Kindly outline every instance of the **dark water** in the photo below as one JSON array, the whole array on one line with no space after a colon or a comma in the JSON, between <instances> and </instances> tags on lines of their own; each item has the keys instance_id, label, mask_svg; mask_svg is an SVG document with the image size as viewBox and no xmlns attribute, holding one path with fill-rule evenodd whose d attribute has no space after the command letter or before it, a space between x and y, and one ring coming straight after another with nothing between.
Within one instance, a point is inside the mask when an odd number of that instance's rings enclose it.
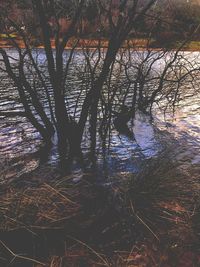
<instances>
[{"instance_id":1,"label":"dark water","mask_svg":"<svg viewBox=\"0 0 200 267\"><path fill-rule=\"evenodd\" d=\"M174 114L168 111L164 115L163 108L155 108L154 113L154 123L150 122L149 116L138 112L134 122L134 126L130 124L133 129L135 140L131 140L127 137L119 134L113 127L111 130L110 149L106 156L102 153L102 149L100 143L97 152L97 168L102 171L108 176L117 173L126 174L138 171L145 160L158 157L165 148L163 144L165 140L161 140L159 133L156 129L160 129L163 132L169 132L174 139L180 141L182 150L178 152L174 151L177 161L186 162L191 165L200 165L200 92L194 91L192 85L185 88L182 99L179 103ZM40 159L37 152L42 143L39 135L28 121L24 118L19 116L15 117L10 117L0 116L0 140L1 180L7 179L13 177L17 177L38 167L40 163ZM79 74L82 67L80 63L76 65L76 69L71 70L68 81L68 88L66 104L72 115L79 116L80 108L75 106L75 101L78 97L81 102L88 87L87 80L82 84L80 80ZM0 95L0 111L23 111L23 107L19 102L18 93L8 78L1 72ZM54 144L46 161L51 164L57 164L58 160L57 148ZM87 132L82 146L86 159L88 151ZM75 57L76 62L82 62L82 53L77 51ZM44 54L40 52L38 59L41 65L45 62ZM48 106L45 100L45 94L41 92L41 98L45 107L48 111ZM76 165L73 170L78 175L81 171ZM197 58L197 52L189 55L190 59ZM16 55L14 50L10 49L9 54L15 57ZM127 105L131 98L131 95L127 99ZM56 135L53 141L56 144ZM197 83L195 88L199 88Z\"/></svg>"}]
</instances>

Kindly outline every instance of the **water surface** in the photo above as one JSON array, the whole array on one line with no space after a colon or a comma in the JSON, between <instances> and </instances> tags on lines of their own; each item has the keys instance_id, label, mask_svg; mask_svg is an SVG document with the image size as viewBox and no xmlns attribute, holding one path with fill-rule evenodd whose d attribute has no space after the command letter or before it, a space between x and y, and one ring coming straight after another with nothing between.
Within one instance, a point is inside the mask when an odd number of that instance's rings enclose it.
<instances>
[{"instance_id":1,"label":"water surface","mask_svg":"<svg viewBox=\"0 0 200 267\"><path fill-rule=\"evenodd\" d=\"M200 92L193 93L191 82L191 88L186 88L181 100L179 102L173 115L170 111L163 112L162 104L160 110L155 106L153 124L150 120L149 116L137 111L134 123L128 126L133 129L135 140L131 140L127 137L119 134L112 125L109 153L104 154L100 142L97 151L97 169L103 171L108 176L114 173L137 173L145 161L149 159L159 157L165 148L164 143L166 142L160 136L158 129L162 132L168 132L171 137L181 143L181 150L173 151L177 161L182 162L186 162L191 165L200 165ZM19 116L12 117L0 116L0 148L1 170L1 179L17 177L24 173L36 169L40 163L40 158L37 152L42 143L40 136L27 119ZM81 67L82 55L80 51L76 51L76 62L81 62L76 67L76 69L72 69L69 76L68 83L70 89L67 93L66 104L71 115L79 116L80 112L80 107L76 106L75 101L78 97L81 102L88 87L87 80L82 83L78 73ZM19 101L18 93L9 79L1 71L0 76L1 81L0 86L0 111L23 111L23 108ZM47 158L45 158L46 162L56 165L58 162L58 155L56 146L54 144ZM87 162L88 147L87 132L82 146L85 157ZM47 111L49 113L45 95L42 91L40 96ZM45 59L44 54L40 52L38 57L41 65L45 63ZM9 55L16 56L14 49L9 49ZM76 164L73 170L75 173L79 172L79 168ZM131 100L131 95L127 97L127 105ZM195 53L191 54L191 59L197 57ZM156 67L158 68L162 67L162 62ZM56 145L56 135L53 141ZM49 89L51 93L50 83L49 83ZM48 74L46 78L48 81Z\"/></svg>"}]
</instances>

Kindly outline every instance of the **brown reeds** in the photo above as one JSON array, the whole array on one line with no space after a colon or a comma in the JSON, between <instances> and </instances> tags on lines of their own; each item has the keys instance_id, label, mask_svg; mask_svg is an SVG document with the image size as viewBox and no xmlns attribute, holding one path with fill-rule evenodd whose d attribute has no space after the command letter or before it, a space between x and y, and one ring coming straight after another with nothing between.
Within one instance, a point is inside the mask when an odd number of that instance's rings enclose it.
<instances>
[{"instance_id":1,"label":"brown reeds","mask_svg":"<svg viewBox=\"0 0 200 267\"><path fill-rule=\"evenodd\" d=\"M70 193L69 191L69 187L62 187L44 183L37 187L19 188L11 187L7 189L7 192L0 196L1 201L0 208L1 219L0 224L0 228L5 230L9 230L23 227L30 231L30 229L40 227L53 227L56 223L60 222L60 224L73 217L80 210L80 205L74 201L74 194L77 198L78 191L74 188L70 188Z\"/></svg>"},{"instance_id":2,"label":"brown reeds","mask_svg":"<svg viewBox=\"0 0 200 267\"><path fill-rule=\"evenodd\" d=\"M4 232L24 228L33 235L47 229L55 230L64 229L62 240L65 244L63 256L56 256L56 254L49 254L49 259L45 259L47 267L62 267L67 266L74 267L85 266L89 267L98 266L124 267L128 266L147 267L164 266L172 260L178 265L182 254L186 253L195 242L195 234L193 230L192 221L194 214L197 218L195 207L196 203L197 193L193 179L183 172L173 163L165 158L161 160L155 159L148 162L140 173L124 180L119 185L119 179L115 178L118 182L109 188L91 183L89 177L83 177L78 184L72 182L72 177L66 177L41 183L36 186L9 186L6 191L0 197L0 227ZM35 261L45 262L37 259L32 261L34 267L40 265ZM16 255L13 248L7 248L13 252L12 256ZM194 259L198 260L195 253Z\"/></svg>"}]
</instances>

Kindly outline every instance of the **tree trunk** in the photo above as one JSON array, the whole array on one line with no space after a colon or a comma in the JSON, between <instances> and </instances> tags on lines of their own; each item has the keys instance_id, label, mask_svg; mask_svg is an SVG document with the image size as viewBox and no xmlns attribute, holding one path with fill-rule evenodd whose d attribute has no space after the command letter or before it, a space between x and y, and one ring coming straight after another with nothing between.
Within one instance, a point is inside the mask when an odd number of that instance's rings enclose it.
<instances>
[{"instance_id":1,"label":"tree trunk","mask_svg":"<svg viewBox=\"0 0 200 267\"><path fill-rule=\"evenodd\" d=\"M67 129L69 124L68 115L66 110L64 96L62 96L57 88L54 87L55 105L55 113L57 125L58 146L60 158L64 159L66 157L67 153L68 142L67 141L68 136L67 133Z\"/></svg>"},{"instance_id":2,"label":"tree trunk","mask_svg":"<svg viewBox=\"0 0 200 267\"><path fill-rule=\"evenodd\" d=\"M97 96L96 94L91 105L91 109L90 112L91 116L90 121L90 127L91 143L91 154L93 155L95 154L96 144L97 128L97 123L98 109L99 95L99 91Z\"/></svg>"}]
</instances>

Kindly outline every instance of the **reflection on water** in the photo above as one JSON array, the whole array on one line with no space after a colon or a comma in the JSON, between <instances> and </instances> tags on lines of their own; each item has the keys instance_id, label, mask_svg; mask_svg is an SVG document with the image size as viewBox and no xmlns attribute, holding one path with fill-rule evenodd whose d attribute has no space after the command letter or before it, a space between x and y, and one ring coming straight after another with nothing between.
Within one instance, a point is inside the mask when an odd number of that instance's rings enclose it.
<instances>
[{"instance_id":1,"label":"reflection on water","mask_svg":"<svg viewBox=\"0 0 200 267\"><path fill-rule=\"evenodd\" d=\"M133 129L134 130L135 138L137 143L141 149L145 157L153 157L157 155L162 147L161 145L156 138L155 130L152 125L152 124L149 119L149 116L139 113L137 113Z\"/></svg>"},{"instance_id":2,"label":"reflection on water","mask_svg":"<svg viewBox=\"0 0 200 267\"><path fill-rule=\"evenodd\" d=\"M140 113L136 113L136 118L133 125L130 122L130 128L132 127L135 136L135 140L131 140L125 136L119 135L115 129L112 129L112 136L110 142L110 152L105 156L102 152L101 146L99 144L98 159L98 168L103 171L108 175L115 172L127 173L128 172L137 172L143 162L147 159L158 156L163 149L162 143L158 137L158 132L155 127L167 131L177 139L181 141L182 147L182 151L177 152L176 159L181 161L189 156L191 164L200 164L200 95L193 96L185 94L182 100L179 104L174 115L168 112L164 116L162 111L156 110L155 119L153 125L150 121L148 116ZM8 178L15 176L19 176L24 172L33 170L38 167L40 160L38 150L41 144L41 140L39 135L32 126L26 119L19 116L13 117L0 116L0 143L1 177ZM0 111L23 111L23 108L19 101L17 92L8 79L3 79L0 85ZM72 75L72 79L69 83L71 90L67 98L67 105L72 114L80 114L80 108L75 106L75 101L79 96L80 101L84 99L84 89L80 95L80 81L77 76ZM55 144L51 149L48 160L52 164L57 164L58 156ZM83 142L83 150L87 159L87 147L86 142ZM41 65L45 59L41 52L40 57ZM77 60L80 60L80 52L77 52ZM44 104L47 108L47 103L43 100L45 99L41 94ZM75 167L74 171L78 174L79 170ZM12 55L14 52L11 48L9 52ZM56 135L55 138L52 143L56 144Z\"/></svg>"},{"instance_id":3,"label":"reflection on water","mask_svg":"<svg viewBox=\"0 0 200 267\"><path fill-rule=\"evenodd\" d=\"M181 101L180 104L175 113L174 116L167 114L165 120L167 120L167 123L165 123L162 114L159 114L157 118L159 118L158 124L163 130L163 127L167 128L167 131L171 133L176 139L181 140L184 145L185 143L185 153L191 153L190 156L194 155L195 160L191 162L197 162L198 155L200 154L200 93L191 97L188 97Z\"/></svg>"}]
</instances>

